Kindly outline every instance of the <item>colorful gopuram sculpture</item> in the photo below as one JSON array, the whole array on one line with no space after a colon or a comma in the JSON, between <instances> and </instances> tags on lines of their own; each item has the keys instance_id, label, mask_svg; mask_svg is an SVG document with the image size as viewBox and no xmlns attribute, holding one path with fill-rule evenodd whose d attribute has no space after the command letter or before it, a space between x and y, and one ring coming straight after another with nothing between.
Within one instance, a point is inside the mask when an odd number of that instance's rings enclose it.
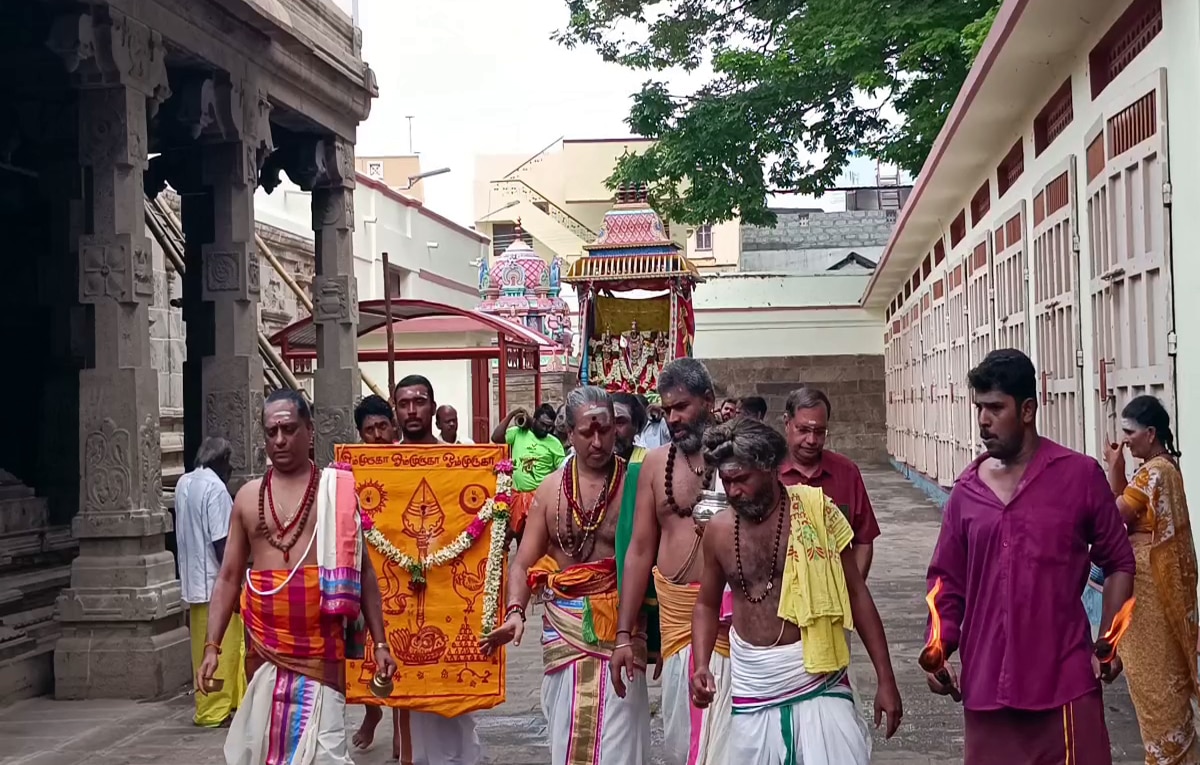
<instances>
[{"instance_id":1,"label":"colorful gopuram sculpture","mask_svg":"<svg viewBox=\"0 0 1200 765\"><path fill-rule=\"evenodd\" d=\"M691 355L695 326L692 291L700 279L697 269L687 258L682 248L668 237L661 219L648 203L645 188L622 188L617 195L617 204L606 215L595 243L585 246L585 255L574 263L564 281L576 287L580 303L581 349L580 378L583 383L603 386L609 390L647 394L655 391L660 370L674 358ZM616 297L613 293L634 291L659 292L663 294L644 298Z\"/></svg>"},{"instance_id":2,"label":"colorful gopuram sculpture","mask_svg":"<svg viewBox=\"0 0 1200 765\"><path fill-rule=\"evenodd\" d=\"M479 290L482 300L477 310L509 319L546 336L559 345L566 354L570 352L573 338L570 309L561 297L561 274L566 264L560 256L547 263L523 238L523 233L518 220L514 240L491 265L484 258L479 267Z\"/></svg>"}]
</instances>

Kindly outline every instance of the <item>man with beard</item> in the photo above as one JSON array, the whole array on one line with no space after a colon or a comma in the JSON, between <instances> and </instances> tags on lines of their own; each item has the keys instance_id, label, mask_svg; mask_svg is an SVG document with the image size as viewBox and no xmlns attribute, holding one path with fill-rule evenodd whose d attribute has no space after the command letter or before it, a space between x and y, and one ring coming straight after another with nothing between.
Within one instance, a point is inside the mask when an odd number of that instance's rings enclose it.
<instances>
[{"instance_id":1,"label":"man with beard","mask_svg":"<svg viewBox=\"0 0 1200 765\"><path fill-rule=\"evenodd\" d=\"M698 595L702 563L700 552L702 535L690 515L703 490L712 488L714 471L706 468L701 450L703 432L710 423L715 393L708 371L700 361L682 357L665 366L658 379L658 390L672 440L670 444L647 453L640 473L632 533L623 569L619 629L623 636L630 634L642 613L653 572L653 592L657 602L661 639L662 709L668 765L726 764L730 713L728 645L723 636L711 664L720 692L712 709L703 714L691 706L688 681L693 663L691 644L692 613ZM638 671L632 652L627 648L613 652L612 681L618 694L624 693L626 681Z\"/></svg>"},{"instance_id":2,"label":"man with beard","mask_svg":"<svg viewBox=\"0 0 1200 765\"><path fill-rule=\"evenodd\" d=\"M510 568L507 605L503 624L480 640L486 654L509 642L519 644L525 629L525 613L532 591L538 593L545 604L541 633L545 671L541 696L550 739L551 765L642 765L648 760L650 711L645 677L646 645L640 622L627 630L617 630L616 507L625 487L625 462L613 453L616 433L612 400L604 389L587 385L567 395L566 409L574 455L539 486L529 513L525 533ZM632 651L631 665L639 670L639 677L618 697L606 679L611 657L615 650Z\"/></svg>"},{"instance_id":3,"label":"man with beard","mask_svg":"<svg viewBox=\"0 0 1200 765\"><path fill-rule=\"evenodd\" d=\"M739 415L739 403L737 398L726 398L721 403L719 411L719 422L725 422L730 420Z\"/></svg>"},{"instance_id":4,"label":"man with beard","mask_svg":"<svg viewBox=\"0 0 1200 765\"><path fill-rule=\"evenodd\" d=\"M888 739L893 735L903 712L880 617L850 551L851 529L841 512L818 488L782 486L777 471L788 450L784 437L765 423L740 416L705 433L705 462L717 469L732 511L719 512L709 523L704 536L702 584L693 622L693 655L697 667L691 682L693 703L702 708L712 703L718 688L707 661L717 639L723 594L727 584L733 588L733 624L730 630L733 708L729 762L741 765L775 765L799 761L809 765L868 765L871 751L870 734L855 705L849 680L847 630L856 626L876 670L875 725L886 715Z\"/></svg>"},{"instance_id":5,"label":"man with beard","mask_svg":"<svg viewBox=\"0 0 1200 765\"><path fill-rule=\"evenodd\" d=\"M1089 622L1079 596L1088 576L1089 560L1105 572L1100 632L1106 632L1117 612L1133 594L1135 559L1126 529L1103 469L1092 459L1039 436L1036 426L1038 404L1036 370L1026 355L1014 349L993 350L968 376L985 453L974 460L957 479L944 509L941 530L926 577L931 590L940 582L937 603L946 657L961 650L962 686L948 663L949 683L928 675L932 692L961 699L964 707L966 765L992 765L1022 762L1111 764L1100 679L1110 683L1121 671L1120 657L1101 665L1094 655Z\"/></svg>"},{"instance_id":6,"label":"man with beard","mask_svg":"<svg viewBox=\"0 0 1200 765\"><path fill-rule=\"evenodd\" d=\"M478 739L475 719L470 713L449 719L433 713L393 709L392 759L401 759L401 752L410 752L411 756L405 758L405 765L441 765L448 762L457 765L476 765L482 757L482 748ZM400 380L395 391L397 410L405 413L407 425L405 445L439 444L432 434L432 421L435 399L431 383L423 376L413 375ZM368 396L355 408L355 419L362 442L368 444L395 444L396 431L387 402L377 396ZM366 750L372 745L376 730L383 717L382 708L367 704L362 724L353 737L353 745L360 750ZM389 560L383 566L395 566Z\"/></svg>"},{"instance_id":7,"label":"man with beard","mask_svg":"<svg viewBox=\"0 0 1200 765\"><path fill-rule=\"evenodd\" d=\"M196 673L196 686L202 694L213 688L224 636L241 590L241 613L248 636L250 681L244 700L233 720L224 749L227 765L251 765L285 762L295 765L351 765L344 720L345 696L346 622L357 618L360 611L374 640L373 657L382 674L393 675L397 669L386 642L379 585L370 558L364 551L353 474L334 465L320 472L308 457L314 431L310 407L298 392L281 389L265 399L262 423L271 466L264 477L248 482L236 495L228 540L212 598L204 657Z\"/></svg>"}]
</instances>

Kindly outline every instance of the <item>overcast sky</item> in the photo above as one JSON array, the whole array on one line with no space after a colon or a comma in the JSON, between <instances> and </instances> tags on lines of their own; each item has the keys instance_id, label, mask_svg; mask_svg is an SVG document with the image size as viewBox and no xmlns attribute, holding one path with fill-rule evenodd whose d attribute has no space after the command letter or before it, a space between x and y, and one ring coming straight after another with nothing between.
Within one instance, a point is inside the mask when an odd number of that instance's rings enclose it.
<instances>
[{"instance_id":1,"label":"overcast sky","mask_svg":"<svg viewBox=\"0 0 1200 765\"><path fill-rule=\"evenodd\" d=\"M564 27L567 17L565 0L359 0L359 24L363 31L363 56L376 73L380 92L367 122L359 127L357 153L363 155L405 154L409 151L407 114L413 116L413 149L421 155L423 169L450 167L453 172L423 181L428 206L464 224L473 223L472 192L475 155L497 153L532 154L558 138L610 138L630 135L625 123L631 96L649 75L605 63L590 49L569 50L550 40L551 33ZM873 179L873 162L855 162L861 180ZM672 85L684 90L696 80L675 76ZM776 205L803 205L803 201L784 197ZM349 13L353 0L334 0Z\"/></svg>"}]
</instances>

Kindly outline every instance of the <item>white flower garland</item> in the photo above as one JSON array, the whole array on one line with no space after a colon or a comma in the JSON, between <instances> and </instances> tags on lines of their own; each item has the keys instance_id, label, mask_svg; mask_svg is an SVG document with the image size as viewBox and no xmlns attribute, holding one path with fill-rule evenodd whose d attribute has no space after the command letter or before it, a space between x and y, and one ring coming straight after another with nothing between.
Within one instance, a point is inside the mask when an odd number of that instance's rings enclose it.
<instances>
[{"instance_id":1,"label":"white flower garland","mask_svg":"<svg viewBox=\"0 0 1200 765\"><path fill-rule=\"evenodd\" d=\"M482 634L485 635L493 631L497 625L504 555L508 540L507 536L509 513L507 509L499 513L501 517L492 522L490 544L485 575L484 597L482 619Z\"/></svg>"},{"instance_id":2,"label":"white flower garland","mask_svg":"<svg viewBox=\"0 0 1200 765\"><path fill-rule=\"evenodd\" d=\"M415 585L422 586L426 583L426 573L429 569L444 566L462 557L483 534L478 528L491 523L488 555L485 573L482 627L484 635L491 632L496 626L508 526L512 488L511 470L497 473L496 497L487 500L470 526L452 541L421 560L415 559L394 546L381 531L372 524L365 532L365 538L381 555L407 571ZM472 526L479 531L472 536Z\"/></svg>"}]
</instances>

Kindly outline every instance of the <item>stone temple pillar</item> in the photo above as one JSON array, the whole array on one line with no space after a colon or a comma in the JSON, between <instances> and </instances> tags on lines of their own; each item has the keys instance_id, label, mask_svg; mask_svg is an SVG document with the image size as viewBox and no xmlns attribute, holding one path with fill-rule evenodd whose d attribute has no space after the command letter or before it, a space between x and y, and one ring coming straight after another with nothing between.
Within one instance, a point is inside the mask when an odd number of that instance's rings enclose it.
<instances>
[{"instance_id":1,"label":"stone temple pillar","mask_svg":"<svg viewBox=\"0 0 1200 765\"><path fill-rule=\"evenodd\" d=\"M61 55L78 88L80 162L85 172L84 203L87 220L79 245L79 301L85 309L85 367L80 373L80 511L73 521L73 533L80 543L80 554L73 564L70 584L57 602L63 631L55 652L55 687L58 698L150 698L183 685L190 674L190 649L172 556L165 548L165 535L172 525L162 503L157 376L151 364L148 311L154 292L151 250L143 225L143 174L147 158L148 115L168 96L164 43L157 34L112 8L96 7L89 13L66 15L57 21L47 44Z\"/></svg>"},{"instance_id":2,"label":"stone temple pillar","mask_svg":"<svg viewBox=\"0 0 1200 765\"><path fill-rule=\"evenodd\" d=\"M262 161L271 143L267 96L252 87L230 89L221 99L230 99L230 110L236 130L236 140L211 144L201 147L201 184L207 192L206 204L211 204L211 236L201 240L201 299L213 305L201 314L211 323L205 333L211 338L212 354L188 363L201 363L203 436L221 436L231 441L233 474L229 486L235 493L243 484L265 472L265 449L260 423L264 397L263 364L258 348L258 311L261 279L259 259L255 244L254 194ZM188 216L194 208L189 204L184 213ZM189 316L189 336L193 323Z\"/></svg>"},{"instance_id":3,"label":"stone temple pillar","mask_svg":"<svg viewBox=\"0 0 1200 765\"><path fill-rule=\"evenodd\" d=\"M316 151L317 175L313 184L312 207L316 268L313 290L313 316L316 329L317 367L314 373L314 395L316 435L315 454L318 466L332 462L336 443L357 443L353 414L354 403L361 398L361 381L357 358L358 294L354 269L353 248L355 175L353 145L339 137L318 141Z\"/></svg>"}]
</instances>

